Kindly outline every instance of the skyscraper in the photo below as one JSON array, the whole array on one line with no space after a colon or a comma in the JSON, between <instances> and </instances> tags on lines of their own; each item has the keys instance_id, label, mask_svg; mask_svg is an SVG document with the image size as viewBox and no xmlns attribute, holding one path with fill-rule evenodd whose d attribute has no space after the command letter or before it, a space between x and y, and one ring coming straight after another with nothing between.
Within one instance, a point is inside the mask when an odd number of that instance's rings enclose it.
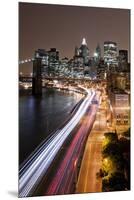
<instances>
[{"instance_id":1,"label":"skyscraper","mask_svg":"<svg viewBox=\"0 0 134 200\"><path fill-rule=\"evenodd\" d=\"M83 38L82 43L80 49L79 47L80 56L83 57L84 61L84 64L87 65L89 61L89 50L87 46L86 40L87 39Z\"/></svg>"},{"instance_id":2,"label":"skyscraper","mask_svg":"<svg viewBox=\"0 0 134 200\"><path fill-rule=\"evenodd\" d=\"M98 44L96 48L96 52L95 50L96 55L98 58L99 60L101 57L101 49L99 43Z\"/></svg>"},{"instance_id":3,"label":"skyscraper","mask_svg":"<svg viewBox=\"0 0 134 200\"><path fill-rule=\"evenodd\" d=\"M117 64L117 43L111 41L107 41L105 42L104 43L104 62L107 64Z\"/></svg>"},{"instance_id":4,"label":"skyscraper","mask_svg":"<svg viewBox=\"0 0 134 200\"><path fill-rule=\"evenodd\" d=\"M101 58L101 49L99 44L98 44L95 51L94 55L94 59L97 65L98 65Z\"/></svg>"},{"instance_id":5,"label":"skyscraper","mask_svg":"<svg viewBox=\"0 0 134 200\"><path fill-rule=\"evenodd\" d=\"M52 76L56 74L54 73L58 70L59 64L59 50L58 52L56 48L51 48L48 52L49 57L48 68L49 75L53 75Z\"/></svg>"},{"instance_id":6,"label":"skyscraper","mask_svg":"<svg viewBox=\"0 0 134 200\"><path fill-rule=\"evenodd\" d=\"M48 50L49 58L49 62L55 62L59 61L59 51L56 50L56 48L51 48L49 52Z\"/></svg>"},{"instance_id":7,"label":"skyscraper","mask_svg":"<svg viewBox=\"0 0 134 200\"><path fill-rule=\"evenodd\" d=\"M41 73L43 74L47 73L48 61L48 52L44 49L39 49L35 51L35 57L34 55L35 59L40 58L41 60Z\"/></svg>"}]
</instances>

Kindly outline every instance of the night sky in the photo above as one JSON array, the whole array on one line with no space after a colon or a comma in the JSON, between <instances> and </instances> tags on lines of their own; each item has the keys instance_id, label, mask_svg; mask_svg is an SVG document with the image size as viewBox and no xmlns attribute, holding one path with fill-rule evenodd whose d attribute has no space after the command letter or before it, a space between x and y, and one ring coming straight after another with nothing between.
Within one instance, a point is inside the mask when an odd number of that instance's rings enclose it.
<instances>
[{"instance_id":1,"label":"night sky","mask_svg":"<svg viewBox=\"0 0 134 200\"><path fill-rule=\"evenodd\" d=\"M127 9L96 8L90 7L69 6L41 4L25 3L20 3L19 6L19 60L22 60L33 57L35 49L42 48L48 50L54 47L58 49L60 53L60 58L65 57L72 58L74 54L74 50L75 46L81 46L82 38L85 37L88 45L90 55L92 57L98 42L100 44L103 54L103 43L108 40L112 41L117 42L118 49L125 49L129 50L130 26L130 11ZM27 73L31 72L32 68L32 65L26 64L20 66L20 71Z\"/></svg>"}]
</instances>

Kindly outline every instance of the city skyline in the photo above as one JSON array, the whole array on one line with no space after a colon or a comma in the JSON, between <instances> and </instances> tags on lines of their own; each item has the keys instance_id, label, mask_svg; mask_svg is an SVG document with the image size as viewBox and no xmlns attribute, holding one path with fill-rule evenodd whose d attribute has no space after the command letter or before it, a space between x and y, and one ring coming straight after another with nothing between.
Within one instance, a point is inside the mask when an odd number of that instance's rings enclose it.
<instances>
[{"instance_id":1,"label":"city skyline","mask_svg":"<svg viewBox=\"0 0 134 200\"><path fill-rule=\"evenodd\" d=\"M129 22L130 24L129 15L130 11L127 9L123 9L101 8L72 6L54 5L42 4L24 3L20 3L20 16L19 20L20 24L19 31L19 60L21 60L33 57L35 49L42 48L48 50L54 47L58 50L60 54L60 58L67 57L70 59L72 58L74 54L75 46L80 46L82 41L82 37L86 38L87 45L89 49L89 56L92 57L96 47L99 42L103 56L103 45L105 41L112 41L117 43L118 49L124 49L128 50L129 55ZM27 67L22 65L20 68L21 71L26 72L32 69L32 65L31 64L28 70ZM38 15L35 14L38 13Z\"/></svg>"}]
</instances>

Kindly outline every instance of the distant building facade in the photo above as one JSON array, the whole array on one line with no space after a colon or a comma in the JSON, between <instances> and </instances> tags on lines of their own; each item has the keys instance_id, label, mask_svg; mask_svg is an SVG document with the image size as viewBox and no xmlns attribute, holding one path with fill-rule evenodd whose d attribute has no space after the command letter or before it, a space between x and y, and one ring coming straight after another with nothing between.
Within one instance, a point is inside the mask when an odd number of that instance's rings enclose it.
<instances>
[{"instance_id":1,"label":"distant building facade","mask_svg":"<svg viewBox=\"0 0 134 200\"><path fill-rule=\"evenodd\" d=\"M129 126L130 124L130 94L127 93L122 91L123 90L116 89L118 90L114 90L111 92L110 101L111 99L111 104L113 109L114 121L116 128L118 128L120 126Z\"/></svg>"}]
</instances>

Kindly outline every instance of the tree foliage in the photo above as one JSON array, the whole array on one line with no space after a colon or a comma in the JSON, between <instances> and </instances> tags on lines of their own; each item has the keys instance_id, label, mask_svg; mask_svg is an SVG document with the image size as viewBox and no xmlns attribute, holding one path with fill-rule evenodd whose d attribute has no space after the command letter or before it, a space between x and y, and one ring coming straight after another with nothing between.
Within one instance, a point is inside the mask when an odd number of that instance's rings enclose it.
<instances>
[{"instance_id":1,"label":"tree foliage","mask_svg":"<svg viewBox=\"0 0 134 200\"><path fill-rule=\"evenodd\" d=\"M102 184L102 190L105 191L121 191L125 190L126 186L126 181L123 173L117 172L113 173L108 177L104 178L103 177Z\"/></svg>"},{"instance_id":2,"label":"tree foliage","mask_svg":"<svg viewBox=\"0 0 134 200\"><path fill-rule=\"evenodd\" d=\"M118 141L118 136L116 132L107 132L105 133L104 134L105 138L109 140L109 142L113 142L116 141L114 142Z\"/></svg>"},{"instance_id":3,"label":"tree foliage","mask_svg":"<svg viewBox=\"0 0 134 200\"><path fill-rule=\"evenodd\" d=\"M116 155L121 153L119 146L117 142L109 142L108 144L103 147L102 153L103 157L111 156L112 155Z\"/></svg>"},{"instance_id":4,"label":"tree foliage","mask_svg":"<svg viewBox=\"0 0 134 200\"><path fill-rule=\"evenodd\" d=\"M102 155L103 159L102 164L102 170L100 174L100 177L102 177L102 191L116 191L129 190L130 188L130 137L129 139L130 133L130 128L128 131L124 133L123 138L122 136L119 140L117 133L109 132L105 133L104 135L105 137L103 142Z\"/></svg>"}]
</instances>

